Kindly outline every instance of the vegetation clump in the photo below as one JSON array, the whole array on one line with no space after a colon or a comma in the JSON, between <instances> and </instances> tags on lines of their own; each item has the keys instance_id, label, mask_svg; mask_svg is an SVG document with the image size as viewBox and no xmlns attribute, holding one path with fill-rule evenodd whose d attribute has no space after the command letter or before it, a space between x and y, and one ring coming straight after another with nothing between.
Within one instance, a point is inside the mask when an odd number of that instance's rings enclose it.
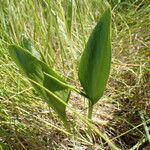
<instances>
[{"instance_id":1,"label":"vegetation clump","mask_svg":"<svg viewBox=\"0 0 150 150\"><path fill-rule=\"evenodd\" d=\"M150 138L149 127L150 123L149 78L149 70L148 61L149 53L148 49L149 43L149 15L149 1L137 1L133 2L129 0L125 1L110 1L111 11L106 1L69 1L65 0L61 1L35 1L2 1L0 8L0 31L1 35L0 44L0 77L2 82L0 84L0 149L73 149L140 149L149 148Z\"/></svg>"}]
</instances>

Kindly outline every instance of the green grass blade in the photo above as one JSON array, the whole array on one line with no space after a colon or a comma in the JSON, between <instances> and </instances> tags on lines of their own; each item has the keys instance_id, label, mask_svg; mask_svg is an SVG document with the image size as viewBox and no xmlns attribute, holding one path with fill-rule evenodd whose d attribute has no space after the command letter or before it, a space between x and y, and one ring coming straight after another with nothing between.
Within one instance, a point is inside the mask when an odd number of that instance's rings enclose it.
<instances>
[{"instance_id":1,"label":"green grass blade","mask_svg":"<svg viewBox=\"0 0 150 150\"><path fill-rule=\"evenodd\" d=\"M66 1L67 6L66 19L67 28L69 35L69 37L71 37L72 27L73 15L74 1L75 0L69 0L71 1Z\"/></svg>"}]
</instances>

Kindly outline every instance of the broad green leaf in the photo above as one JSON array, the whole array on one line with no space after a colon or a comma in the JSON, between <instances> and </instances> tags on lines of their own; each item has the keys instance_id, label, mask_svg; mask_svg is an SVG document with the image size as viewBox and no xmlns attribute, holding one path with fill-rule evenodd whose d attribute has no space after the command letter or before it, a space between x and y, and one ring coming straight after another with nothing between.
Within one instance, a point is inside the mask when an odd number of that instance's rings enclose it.
<instances>
[{"instance_id":1,"label":"broad green leaf","mask_svg":"<svg viewBox=\"0 0 150 150\"><path fill-rule=\"evenodd\" d=\"M70 89L68 89L68 87L65 81L55 72L50 68L43 62L39 60L35 57L28 51L27 51L20 47L15 45L11 45L9 48L9 51L10 55L18 66L28 78L34 81L40 85L46 88L55 94L66 102L68 102L68 98L70 93ZM63 121L66 120L65 110L66 106L59 101L54 97L42 89L33 82L32 83L35 88L48 103L50 107L52 107L57 113Z\"/></svg>"},{"instance_id":2,"label":"broad green leaf","mask_svg":"<svg viewBox=\"0 0 150 150\"><path fill-rule=\"evenodd\" d=\"M44 60L43 56L40 55L40 54L35 48L30 38L23 34L22 34L21 38L22 37L21 41L21 45L22 47L30 52L32 56L36 57L37 59L42 60L40 59Z\"/></svg>"},{"instance_id":3,"label":"broad green leaf","mask_svg":"<svg viewBox=\"0 0 150 150\"><path fill-rule=\"evenodd\" d=\"M48 104L58 115L63 122L65 127L66 127L66 129L70 130L70 126L67 120L65 108L66 108L66 104L68 100L68 98L70 95L70 91L67 89L66 89L62 91L62 90L58 92L59 91L54 92L54 93L46 88L47 87L43 87L45 86L40 84L39 83L34 81L35 80L29 79L30 81L37 90L38 91L40 92L43 98L45 98L45 99ZM63 98L62 100L62 95L63 97L65 94L66 100L65 102ZM61 102L60 100L61 98Z\"/></svg>"},{"instance_id":4,"label":"broad green leaf","mask_svg":"<svg viewBox=\"0 0 150 150\"><path fill-rule=\"evenodd\" d=\"M53 76L44 72L44 82L45 88L46 86L49 90L54 91L64 90L64 89L68 88L68 85L66 83L59 80Z\"/></svg>"},{"instance_id":5,"label":"broad green leaf","mask_svg":"<svg viewBox=\"0 0 150 150\"><path fill-rule=\"evenodd\" d=\"M80 82L84 89L92 104L92 105L96 103L102 96L106 86L110 71L111 59L111 40L110 38L111 12L109 7L108 9L106 9L101 18L99 22L94 29L88 41L81 57L81 60L79 66L79 70L78 74Z\"/></svg>"}]
</instances>

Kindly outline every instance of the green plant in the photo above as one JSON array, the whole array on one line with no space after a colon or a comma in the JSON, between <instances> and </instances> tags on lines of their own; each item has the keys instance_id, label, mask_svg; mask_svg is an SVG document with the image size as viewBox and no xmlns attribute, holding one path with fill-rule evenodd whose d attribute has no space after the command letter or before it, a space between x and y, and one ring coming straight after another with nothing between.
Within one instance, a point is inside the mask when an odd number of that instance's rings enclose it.
<instances>
[{"instance_id":1,"label":"green plant","mask_svg":"<svg viewBox=\"0 0 150 150\"><path fill-rule=\"evenodd\" d=\"M106 86L107 81L109 76L111 60L111 50L110 31L110 26L111 14L110 9L107 9L102 16L100 21L96 26L91 35L88 41L85 49L81 58L81 60L79 68L79 79L88 97L89 103L89 118L91 118L93 106L102 96Z\"/></svg>"},{"instance_id":2,"label":"green plant","mask_svg":"<svg viewBox=\"0 0 150 150\"><path fill-rule=\"evenodd\" d=\"M83 86L84 92L78 90L74 87L66 82L62 77L45 63L41 54L37 52L29 39L24 36L20 47L14 44L9 46L9 51L10 55L23 73L27 76L34 87L46 101L51 108L55 111L63 122L66 128L70 131L70 127L67 118L65 109L68 102L71 89L77 92L83 96L87 97L89 101L89 107L88 118L91 119L93 106L102 96L107 82L110 70L111 56L111 47L110 32L111 12L109 7L104 12L99 22L96 26L91 35L87 43L80 62L79 69L79 73L78 73L81 84Z\"/></svg>"}]
</instances>

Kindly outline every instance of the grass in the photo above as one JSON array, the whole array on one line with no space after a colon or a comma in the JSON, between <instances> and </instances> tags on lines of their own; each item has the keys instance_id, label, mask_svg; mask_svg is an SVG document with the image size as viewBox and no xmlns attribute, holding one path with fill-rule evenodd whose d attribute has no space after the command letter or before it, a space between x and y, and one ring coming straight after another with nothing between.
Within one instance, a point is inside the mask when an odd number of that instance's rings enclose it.
<instances>
[{"instance_id":1,"label":"grass","mask_svg":"<svg viewBox=\"0 0 150 150\"><path fill-rule=\"evenodd\" d=\"M69 82L80 88L76 70L85 43L93 28L99 19L102 8L99 1L93 0L74 1L74 3L70 3L66 0L54 2L54 1L49 2L45 1L21 1L15 0L9 1L1 1L0 11L0 74L0 149L34 150L61 149L110 149L107 143L102 138L103 134L113 141L118 148L135 150L138 149L149 149L150 145L149 141L150 113L150 103L149 99L150 81L149 77L150 73L149 62L150 52L149 54L150 39L149 35L150 9L150 4L149 0L123 1L110 1L112 8L112 36L113 56L111 73L105 94L99 103L95 106L93 114L94 128L91 136L87 131L87 126L84 120L75 115L77 114L69 109L67 112L73 127L73 134L70 135L64 128L53 111L46 106L42 101L38 94L34 90L27 80L21 73L9 57L7 48L10 43L19 43L21 38L21 34L25 34L30 37L39 51L43 56L45 61L51 66L62 73L67 78ZM87 109L83 109L87 106L87 101L74 93L72 93L69 107L75 106L77 112L84 116L87 112Z\"/></svg>"}]
</instances>

